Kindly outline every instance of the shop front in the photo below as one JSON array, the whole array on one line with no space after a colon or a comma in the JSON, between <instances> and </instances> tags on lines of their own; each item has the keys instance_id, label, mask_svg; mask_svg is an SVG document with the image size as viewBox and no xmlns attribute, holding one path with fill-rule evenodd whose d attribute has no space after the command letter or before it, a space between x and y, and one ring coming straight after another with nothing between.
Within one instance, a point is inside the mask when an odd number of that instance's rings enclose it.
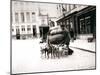
<instances>
[{"instance_id":1,"label":"shop front","mask_svg":"<svg viewBox=\"0 0 100 75\"><path fill-rule=\"evenodd\" d=\"M76 11L67 15L68 16L65 16L57 21L57 25L62 25L62 24L66 26L66 27L69 31L70 32L72 28L74 32L74 35L75 37L79 35L87 35L85 36L90 35L92 35L94 38L96 34L96 7L94 6L89 6L85 8L78 11Z\"/></svg>"},{"instance_id":2,"label":"shop front","mask_svg":"<svg viewBox=\"0 0 100 75\"><path fill-rule=\"evenodd\" d=\"M88 38L95 39L96 37L96 7L94 6L88 6L88 7L79 11L76 15L77 16L76 21L77 35L80 37L78 38L85 39L90 39Z\"/></svg>"},{"instance_id":3,"label":"shop front","mask_svg":"<svg viewBox=\"0 0 100 75\"><path fill-rule=\"evenodd\" d=\"M96 7L94 6L90 6L80 11L76 14L77 16L77 25L78 31L77 29L78 34L91 34L96 33Z\"/></svg>"}]
</instances>

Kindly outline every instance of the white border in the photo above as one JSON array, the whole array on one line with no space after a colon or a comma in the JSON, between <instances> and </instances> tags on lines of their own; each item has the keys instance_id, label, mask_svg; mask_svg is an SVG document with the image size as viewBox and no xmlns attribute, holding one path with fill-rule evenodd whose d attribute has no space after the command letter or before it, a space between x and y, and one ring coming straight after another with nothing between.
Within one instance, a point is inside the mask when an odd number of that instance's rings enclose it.
<instances>
[{"instance_id":1,"label":"white border","mask_svg":"<svg viewBox=\"0 0 100 75\"><path fill-rule=\"evenodd\" d=\"M96 0L23 0L26 1L36 1L49 2L62 3L75 4L81 4L92 5L96 5Z\"/></svg>"},{"instance_id":2,"label":"white border","mask_svg":"<svg viewBox=\"0 0 100 75\"><path fill-rule=\"evenodd\" d=\"M0 11L1 9L0 14L0 75L9 75L10 67L10 0L0 0ZM100 31L99 27L100 29L100 21L99 23L100 19L100 9L99 11L100 7L100 3L99 0L28 0L29 1L41 1L45 2L43 1L50 2L64 3L77 4L83 4L92 5L96 5L97 7L97 44L96 42L97 46L97 68L96 70L92 70L78 71L63 72L49 73L43 73L39 75L81 75L79 74L84 75L98 75L100 70L100 66L99 68L100 64L100 44L99 39L100 41L100 36L99 36L100 34L99 29ZM23 0L25 1L27 1L25 0Z\"/></svg>"}]
</instances>

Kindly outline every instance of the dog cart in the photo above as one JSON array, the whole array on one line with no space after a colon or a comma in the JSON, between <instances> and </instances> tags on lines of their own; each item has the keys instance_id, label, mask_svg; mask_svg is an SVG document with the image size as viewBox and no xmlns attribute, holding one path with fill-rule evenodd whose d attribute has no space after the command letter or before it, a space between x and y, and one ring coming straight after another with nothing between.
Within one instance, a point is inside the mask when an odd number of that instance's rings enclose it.
<instances>
[{"instance_id":1,"label":"dog cart","mask_svg":"<svg viewBox=\"0 0 100 75\"><path fill-rule=\"evenodd\" d=\"M55 48L55 50L58 50L55 52L59 51L57 52L61 55L59 56L68 55L69 47L68 46L70 41L70 37L66 35L68 35L68 32L64 30L60 29L62 28L56 27L58 28L51 29L48 33L47 37L47 41L48 45L49 45Z\"/></svg>"},{"instance_id":2,"label":"dog cart","mask_svg":"<svg viewBox=\"0 0 100 75\"><path fill-rule=\"evenodd\" d=\"M70 49L69 49L68 45L70 41L69 37L67 36L66 38L66 34L67 35L65 31L62 31L62 30L58 28L59 29L55 28L55 29L49 31L47 35L47 42L46 40L47 46L45 46L45 48L41 51L45 53L45 57L47 53L48 58L49 57L49 53L51 54L51 58L53 55L53 57L57 57L66 56L72 54L73 51ZM72 53L69 53L70 52Z\"/></svg>"}]
</instances>

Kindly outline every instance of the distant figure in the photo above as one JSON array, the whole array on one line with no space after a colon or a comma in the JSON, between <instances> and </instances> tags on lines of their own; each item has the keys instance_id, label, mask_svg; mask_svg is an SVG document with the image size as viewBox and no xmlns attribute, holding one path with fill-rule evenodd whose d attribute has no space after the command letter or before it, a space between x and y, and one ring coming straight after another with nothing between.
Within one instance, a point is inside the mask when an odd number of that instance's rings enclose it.
<instances>
[{"instance_id":1,"label":"distant figure","mask_svg":"<svg viewBox=\"0 0 100 75\"><path fill-rule=\"evenodd\" d=\"M74 32L72 28L70 31L70 34L72 42L74 42Z\"/></svg>"}]
</instances>

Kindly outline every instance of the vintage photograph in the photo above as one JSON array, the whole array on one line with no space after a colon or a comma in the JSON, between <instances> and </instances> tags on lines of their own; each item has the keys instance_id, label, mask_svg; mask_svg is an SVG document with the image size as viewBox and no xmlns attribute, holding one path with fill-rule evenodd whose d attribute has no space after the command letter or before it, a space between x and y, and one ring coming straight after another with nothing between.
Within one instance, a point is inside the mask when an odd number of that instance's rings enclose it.
<instances>
[{"instance_id":1,"label":"vintage photograph","mask_svg":"<svg viewBox=\"0 0 100 75\"><path fill-rule=\"evenodd\" d=\"M20 74L40 73L49 72L69 71L88 70L95 70L96 68L96 6L92 5L73 4L61 3L43 2L31 1L25 0L27 1L19 0L11 0L11 48L11 74L15 75Z\"/></svg>"}]
</instances>

